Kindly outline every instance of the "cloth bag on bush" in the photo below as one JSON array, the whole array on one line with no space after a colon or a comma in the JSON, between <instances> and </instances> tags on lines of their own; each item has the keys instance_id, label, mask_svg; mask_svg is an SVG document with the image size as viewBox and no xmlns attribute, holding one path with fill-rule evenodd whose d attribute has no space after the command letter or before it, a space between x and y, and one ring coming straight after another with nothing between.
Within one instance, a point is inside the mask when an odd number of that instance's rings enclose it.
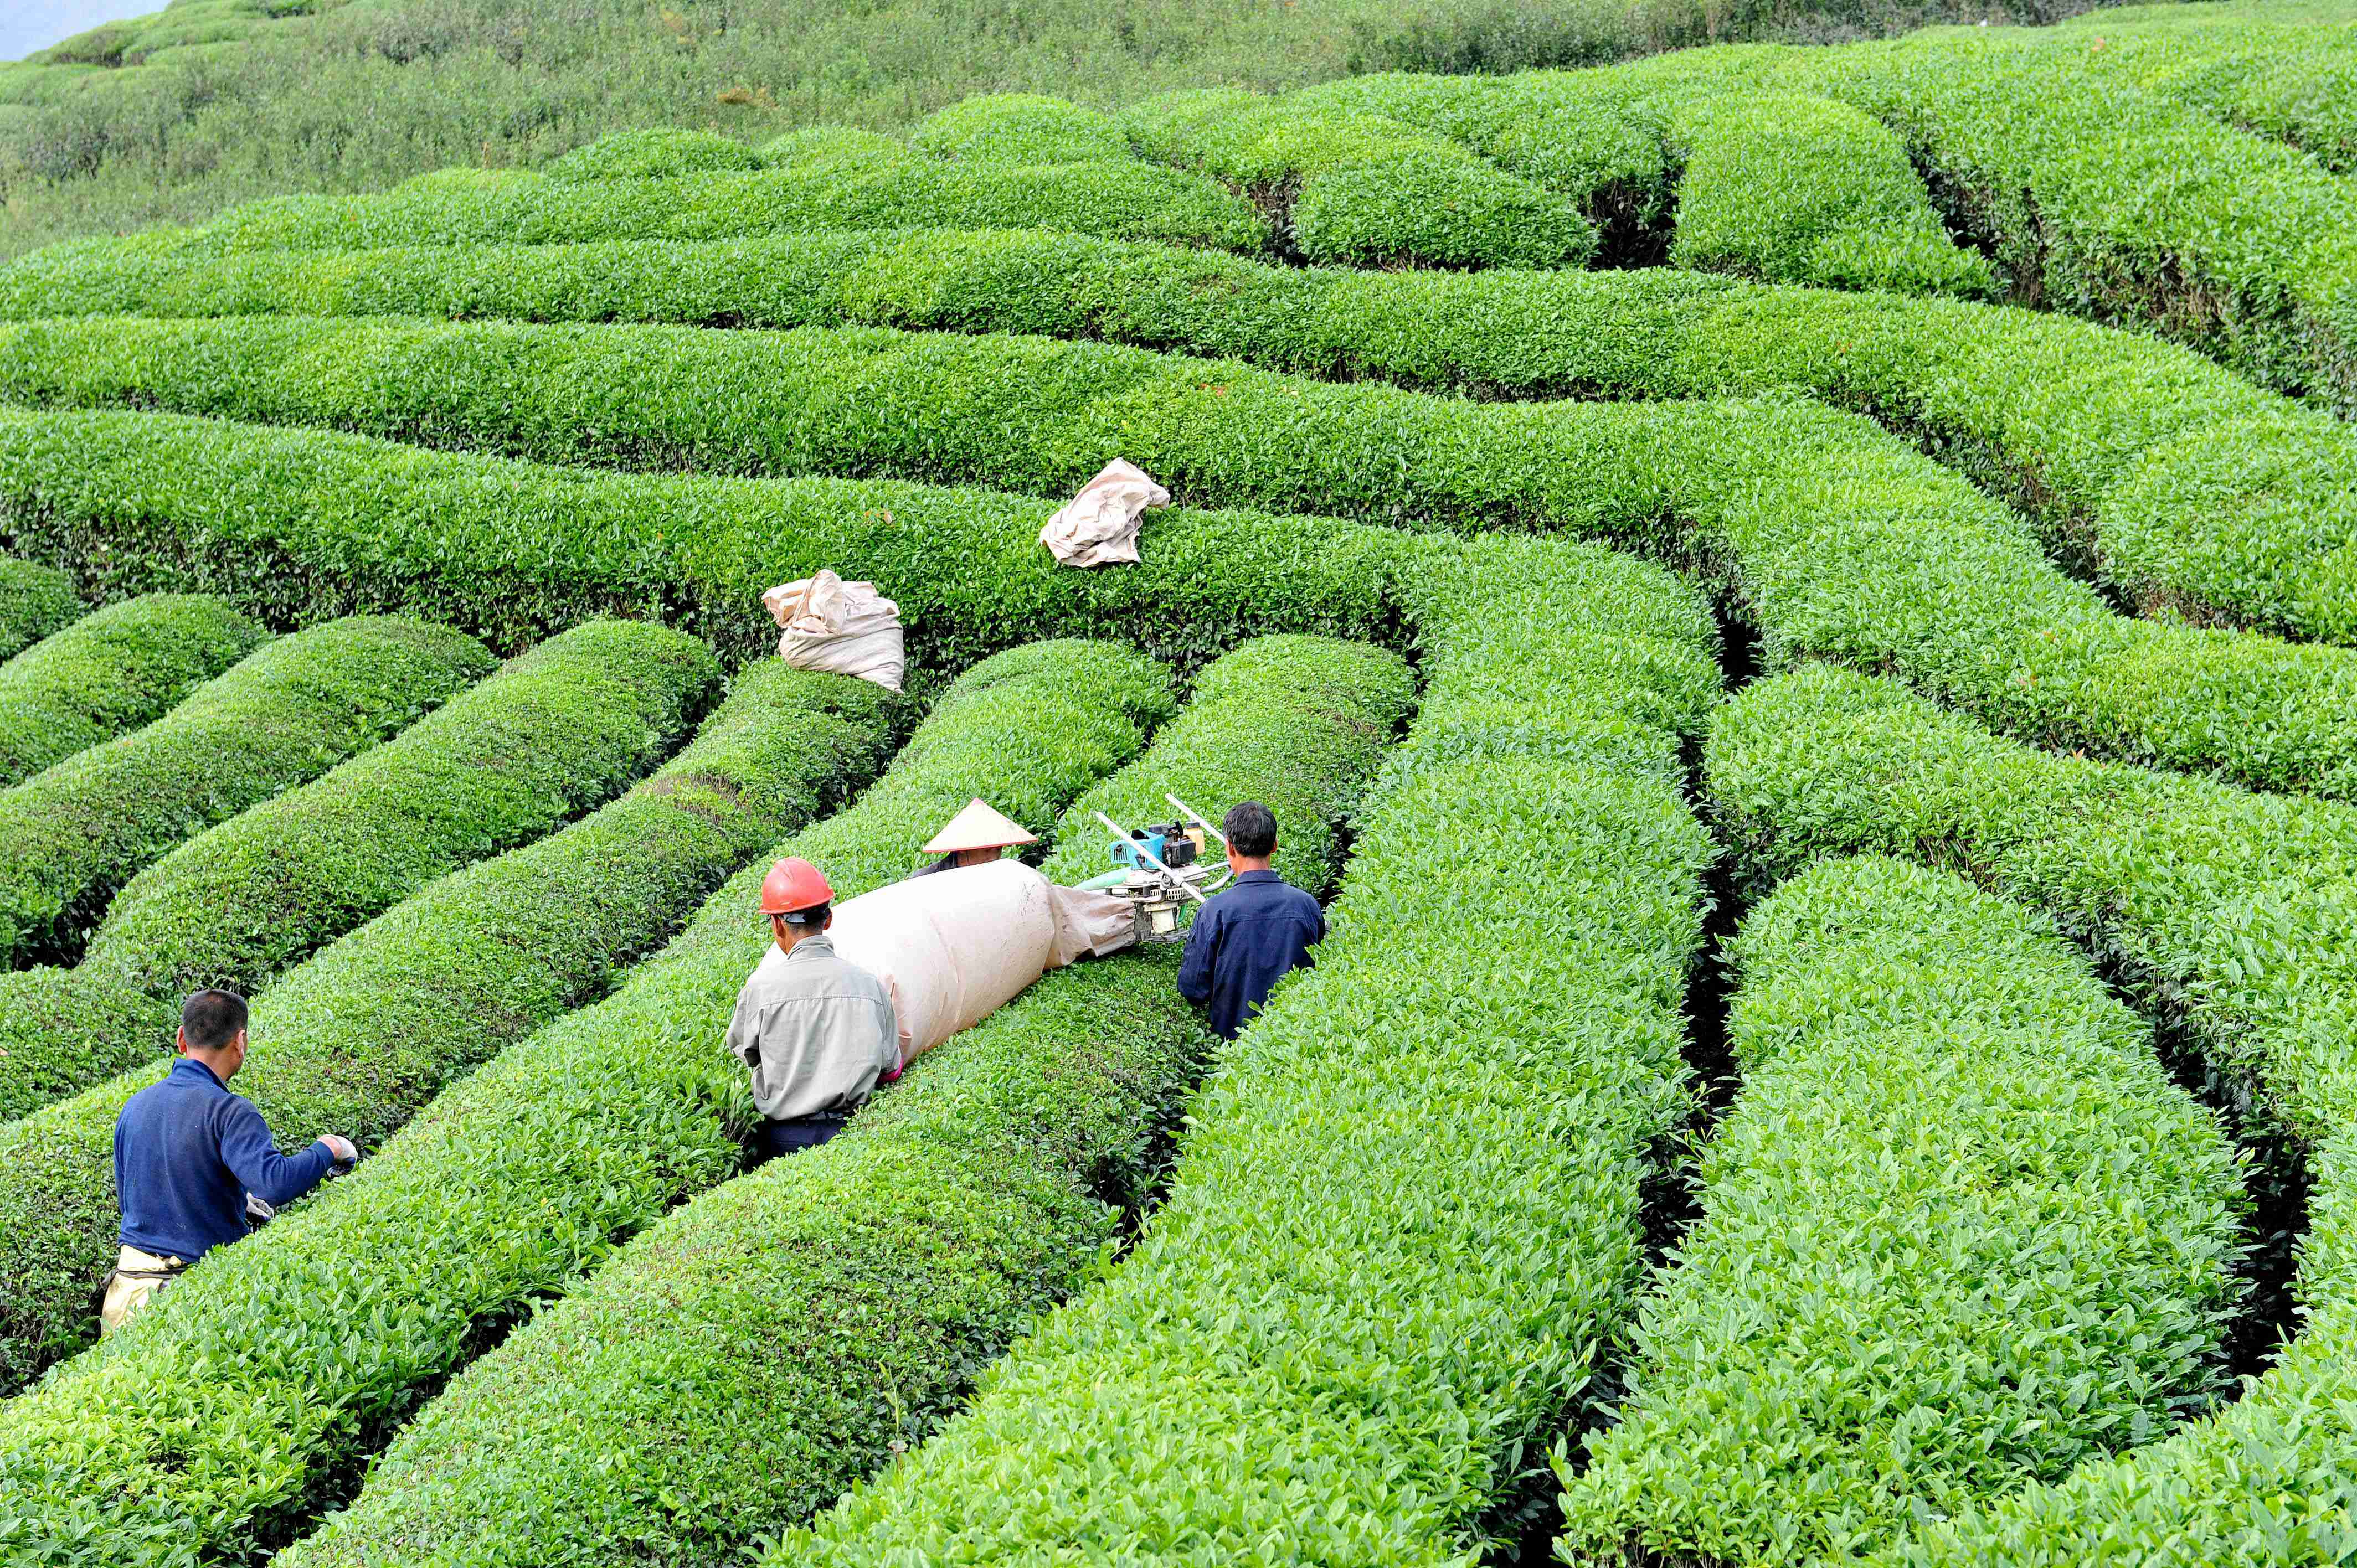
<instances>
[{"instance_id":1,"label":"cloth bag on bush","mask_svg":"<svg viewBox=\"0 0 2357 1568\"><path fill-rule=\"evenodd\" d=\"M838 957L877 976L892 994L899 1026L903 1066L1003 1006L1050 969L1131 946L1135 937L1129 905L1114 895L1061 887L1017 861L1003 860L898 882L837 905L829 934Z\"/></svg>"},{"instance_id":2,"label":"cloth bag on bush","mask_svg":"<svg viewBox=\"0 0 2357 1568\"><path fill-rule=\"evenodd\" d=\"M778 656L795 667L856 677L900 692L905 670L904 637L896 602L882 596L869 581L845 581L831 570L823 569L810 577L770 588L762 595L764 604L782 629Z\"/></svg>"},{"instance_id":3,"label":"cloth bag on bush","mask_svg":"<svg viewBox=\"0 0 2357 1568\"><path fill-rule=\"evenodd\" d=\"M1062 564L1084 568L1139 561L1136 541L1143 514L1147 510L1169 505L1170 494L1144 472L1123 459L1108 463L1067 505L1053 513L1039 537Z\"/></svg>"}]
</instances>

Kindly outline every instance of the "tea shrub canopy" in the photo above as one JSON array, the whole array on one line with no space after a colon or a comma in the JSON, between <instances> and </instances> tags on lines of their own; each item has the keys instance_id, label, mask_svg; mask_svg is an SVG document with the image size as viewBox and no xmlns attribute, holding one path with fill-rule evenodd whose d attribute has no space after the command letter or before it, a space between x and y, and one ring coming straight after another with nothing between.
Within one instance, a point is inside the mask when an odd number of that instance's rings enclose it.
<instances>
[{"instance_id":1,"label":"tea shrub canopy","mask_svg":"<svg viewBox=\"0 0 2357 1568\"><path fill-rule=\"evenodd\" d=\"M2357 1553L2357 461L2351 350L2357 9L2231 0L1882 37L1898 14L1291 6L1019 17L689 5L641 14L193 0L0 75L0 1560L56 1566L1120 1562L2306 1565ZM1060 971L884 1089L823 1149L768 1162L725 1021L768 940L755 893L771 859L807 855L849 897L917 870L925 837L977 795L1042 835L1028 860L1067 884L1108 865L1098 812L1150 824L1176 795L1212 813L1256 798L1280 821L1279 870L1326 904L1328 937L1232 1043L1210 1039L1157 950ZM343 1132L367 1158L98 1339L119 1108L161 1073L181 990L224 982L254 993L248 1092L286 1144ZM895 601L910 663L906 694L784 665L763 591L826 568ZM1116 458L1168 488L1126 564L1065 567L1040 542L1049 515ZM266 181L207 138L300 59L319 93ZM153 143L177 162L116 213Z\"/></svg>"}]
</instances>

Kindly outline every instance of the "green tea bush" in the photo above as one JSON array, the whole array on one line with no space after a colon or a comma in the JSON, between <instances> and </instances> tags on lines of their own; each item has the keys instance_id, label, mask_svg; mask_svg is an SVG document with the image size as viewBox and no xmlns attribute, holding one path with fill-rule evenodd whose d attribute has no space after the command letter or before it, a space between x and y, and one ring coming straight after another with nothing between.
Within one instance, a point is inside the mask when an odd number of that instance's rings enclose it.
<instances>
[{"instance_id":1,"label":"green tea bush","mask_svg":"<svg viewBox=\"0 0 2357 1568\"><path fill-rule=\"evenodd\" d=\"M2148 608L2340 641L2357 641L2356 438L2330 416L2287 403L2183 349L2061 317L1975 306L1747 285L1664 269L1595 274L1360 274L1285 268L1179 250L1041 232L922 232L801 235L715 243L652 242L199 258L151 254L115 242L52 250L0 274L0 314L19 317L74 313L404 315L785 327L855 324L1080 336L1248 360L1267 369L1503 397L1694 397L1793 389L1875 415L2040 519L2053 547Z\"/></svg>"},{"instance_id":2,"label":"green tea bush","mask_svg":"<svg viewBox=\"0 0 2357 1568\"><path fill-rule=\"evenodd\" d=\"M0 1548L56 1563L120 1564L242 1555L298 1535L328 1491L414 1408L536 1300L563 1292L626 1238L743 1164L737 1135L754 1117L743 1069L722 1046L730 1006L770 939L755 901L766 858L724 885L681 935L604 1002L563 1017L452 1086L353 1175L253 1238L207 1258L129 1326L0 1409ZM921 860L916 846L974 794L1025 822L1047 822L1092 779L1134 756L1171 705L1168 674L1135 653L1100 643L1030 644L976 666L945 694L885 775L851 807L776 846L815 860L845 897L901 876Z\"/></svg>"},{"instance_id":3,"label":"green tea bush","mask_svg":"<svg viewBox=\"0 0 2357 1568\"><path fill-rule=\"evenodd\" d=\"M770 140L759 149L765 166L776 169L823 168L849 165L896 163L909 154L906 143L880 133L845 125L819 124L802 127Z\"/></svg>"},{"instance_id":4,"label":"green tea bush","mask_svg":"<svg viewBox=\"0 0 2357 1568\"><path fill-rule=\"evenodd\" d=\"M17 962L78 953L88 926L131 875L192 835L317 776L405 727L492 667L482 645L462 633L401 618L356 618L299 633L264 646L147 727L81 753L0 795L0 953Z\"/></svg>"},{"instance_id":5,"label":"green tea bush","mask_svg":"<svg viewBox=\"0 0 2357 1568\"><path fill-rule=\"evenodd\" d=\"M0 556L0 659L7 659L88 613L70 577L55 568Z\"/></svg>"},{"instance_id":6,"label":"green tea bush","mask_svg":"<svg viewBox=\"0 0 2357 1568\"><path fill-rule=\"evenodd\" d=\"M1249 204L1202 176L1140 164L1092 163L1036 166L909 159L896 163L839 162L754 171L685 173L664 178L509 182L476 188L406 188L370 195L284 197L245 204L178 240L201 253L405 244L523 243L634 238L707 239L793 231L955 223L985 228L1037 227L1256 252L1265 247L1268 227Z\"/></svg>"},{"instance_id":7,"label":"green tea bush","mask_svg":"<svg viewBox=\"0 0 2357 1568\"><path fill-rule=\"evenodd\" d=\"M2085 31L2053 38L1995 29L1897 42L1814 65L1795 61L1788 75L1823 75L1824 88L1890 124L1939 176L1967 222L1988 236L1998 265L2015 276L2015 290L2045 307L2153 329L2192 346L2265 385L2309 397L2346 415L2357 409L2357 253L2348 243L2357 208L2345 184L2292 149L2248 135L2089 62Z\"/></svg>"},{"instance_id":8,"label":"green tea bush","mask_svg":"<svg viewBox=\"0 0 2357 1568\"><path fill-rule=\"evenodd\" d=\"M462 865L524 844L625 789L669 752L705 706L719 676L716 660L696 639L644 623L607 622L580 627L544 644L393 739L194 838L140 872L119 893L91 936L78 971L27 970L0 978L0 1117L17 1115L155 1054L159 1044L148 1020L105 993L111 983L166 1005L193 990L218 985L250 994L329 942Z\"/></svg>"},{"instance_id":9,"label":"green tea bush","mask_svg":"<svg viewBox=\"0 0 2357 1568\"><path fill-rule=\"evenodd\" d=\"M717 884L777 837L832 810L878 771L888 756L900 703L866 682L796 671L773 660L749 668L688 747L628 795L555 833L447 877L326 949L254 1000L250 1058L236 1085L287 1139L331 1129L371 1152L447 1085L549 1021L607 993L636 957L661 946ZM145 1039L124 1034L119 1077L0 1130L0 1389L14 1392L42 1367L95 1337L94 1286L113 1254L118 1221L111 1161L112 1128L125 1100L160 1076L175 1018L170 1002L155 1005ZM114 983L99 993L118 1003L142 994Z\"/></svg>"},{"instance_id":10,"label":"green tea bush","mask_svg":"<svg viewBox=\"0 0 2357 1568\"><path fill-rule=\"evenodd\" d=\"M771 1552L770 1562L945 1562L1029 1558L1257 1563L1469 1560L1491 1501L1526 1473L1538 1440L1578 1402L1597 1359L1626 1328L1645 1259L1639 1215L1651 1152L1689 1110L1678 1007L1699 940L1706 837L1681 802L1678 737L1702 720L1718 688L1710 622L1690 592L1652 565L1588 547L1524 538L1432 542L1415 611L1429 677L1419 715L1361 811L1351 869L1314 970L1292 977L1233 1047L1192 1108L1170 1196L1121 1264L1021 1341L940 1434Z\"/></svg>"},{"instance_id":11,"label":"green tea bush","mask_svg":"<svg viewBox=\"0 0 2357 1568\"><path fill-rule=\"evenodd\" d=\"M141 403L222 416L323 424L542 459L769 474L875 475L1068 493L1114 456L1140 464L1182 501L1318 510L1410 526L1545 528L1614 538L1704 563L1760 630L1768 667L1812 655L1887 669L2025 737L2276 787L2357 796L2357 740L2347 725L2357 653L2125 618L2050 564L2024 522L1966 481L1861 419L1786 398L1744 403L1509 405L1297 380L1245 367L1092 344L811 329L787 334L637 328L278 320L226 322L72 321L0 328L0 393L73 404ZM17 477L0 437L0 495L31 487L54 509L74 489L48 461Z\"/></svg>"},{"instance_id":12,"label":"green tea bush","mask_svg":"<svg viewBox=\"0 0 2357 1568\"><path fill-rule=\"evenodd\" d=\"M1187 168L1205 170L1250 191L1265 206L1283 209L1291 245L1311 262L1445 267L1581 265L1595 249L1595 228L1565 200L1499 170L1451 142L1377 114L1301 109L1281 100L1226 90L1203 90L1153 98L1124 111L1115 123L1146 155Z\"/></svg>"},{"instance_id":13,"label":"green tea bush","mask_svg":"<svg viewBox=\"0 0 2357 1568\"><path fill-rule=\"evenodd\" d=\"M2208 1062L2212 1081L2262 1133L2274 1129L2303 1144L2310 1192L2295 1287L2304 1316L2270 1370L2214 1416L2116 1460L2090 1461L2057 1485L2031 1487L1950 1522L1921 1520L1889 1560L1919 1563L2304 1563L2333 1560L2357 1534L2357 812L2333 803L2266 795L2038 752L1997 738L1883 682L1820 665L1750 688L1718 716L1707 755L1708 792L1745 868L1761 879L1824 854L1882 850L1956 865L1999 891L2045 908L2179 1025Z\"/></svg>"},{"instance_id":14,"label":"green tea bush","mask_svg":"<svg viewBox=\"0 0 2357 1568\"><path fill-rule=\"evenodd\" d=\"M1735 273L1762 280L1980 297L1994 293L1995 282L1986 259L1952 242L1898 138L1857 109L1828 100L1792 94L1728 95L1682 102L1668 119L1672 150L1682 161L1669 260L1677 266Z\"/></svg>"},{"instance_id":15,"label":"green tea bush","mask_svg":"<svg viewBox=\"0 0 2357 1568\"><path fill-rule=\"evenodd\" d=\"M1642 1309L1630 1399L1575 1473L1563 1460L1566 1561L1619 1563L1639 1556L1726 1563L1850 1562L1928 1514L1940 1517L2157 1436L2214 1397L2242 1198L2240 1162L2218 1122L2168 1078L2144 1023L2113 997L2040 917L1949 875L1884 858L1823 862L1752 911L1732 950L1738 980L1728 1031L1743 1085L1699 1163L1699 1216Z\"/></svg>"},{"instance_id":16,"label":"green tea bush","mask_svg":"<svg viewBox=\"0 0 2357 1568\"><path fill-rule=\"evenodd\" d=\"M1039 164L1129 161L1133 156L1127 141L1109 115L1059 99L1033 93L1004 93L972 97L936 112L910 129L907 145L918 152L952 159Z\"/></svg>"},{"instance_id":17,"label":"green tea bush","mask_svg":"<svg viewBox=\"0 0 2357 1568\"><path fill-rule=\"evenodd\" d=\"M268 632L216 597L158 594L117 604L89 614L0 665L0 788L14 785L69 756L152 721L266 640Z\"/></svg>"},{"instance_id":18,"label":"green tea bush","mask_svg":"<svg viewBox=\"0 0 2357 1568\"><path fill-rule=\"evenodd\" d=\"M1087 1282L1121 1218L1149 1197L1166 1124L1209 1042L1178 996L1166 959L1121 958L1050 976L1028 996L930 1057L823 1149L721 1186L642 1233L578 1291L470 1367L387 1449L358 1502L285 1559L289 1564L420 1562L459 1546L480 1565L650 1558L675 1563L733 1563L760 1536L806 1519L958 1406L974 1376L1039 1311ZM1128 822L1168 817L1163 791L1217 805L1257 797L1278 815L1284 870L1299 885L1323 891L1340 875L1344 823L1411 701L1408 666L1396 653L1292 635L1252 641L1203 671L1189 703L1140 757L1087 792L1062 816L1048 873L1061 881L1106 865L1098 809Z\"/></svg>"},{"instance_id":19,"label":"green tea bush","mask_svg":"<svg viewBox=\"0 0 2357 1568\"><path fill-rule=\"evenodd\" d=\"M279 621L305 621L361 607L404 606L479 629L500 648L516 647L589 616L615 613L671 620L741 660L771 650L775 630L755 607L764 589L826 567L881 582L900 606L912 654L950 668L1020 640L1120 624L1157 654L1195 665L1251 634L1286 628L1393 641L1398 637L1392 575L1400 541L1391 532L1334 521L1175 508L1153 514L1145 562L1115 572L1062 569L1037 539L1050 504L993 491L830 480L744 481L599 474L427 452L360 438L150 416L0 414L0 523L15 540L123 593L167 586L216 590Z\"/></svg>"},{"instance_id":20,"label":"green tea bush","mask_svg":"<svg viewBox=\"0 0 2357 1568\"><path fill-rule=\"evenodd\" d=\"M714 133L673 128L652 128L613 133L574 149L544 166L540 172L552 181L565 183L661 177L720 170L748 171L764 167L764 156L743 143Z\"/></svg>"}]
</instances>

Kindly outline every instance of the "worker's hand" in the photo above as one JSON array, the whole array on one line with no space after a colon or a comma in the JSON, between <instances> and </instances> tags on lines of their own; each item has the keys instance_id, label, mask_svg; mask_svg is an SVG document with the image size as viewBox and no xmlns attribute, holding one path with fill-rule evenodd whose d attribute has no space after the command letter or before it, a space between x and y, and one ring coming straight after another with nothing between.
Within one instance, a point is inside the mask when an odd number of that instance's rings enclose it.
<instances>
[{"instance_id":1,"label":"worker's hand","mask_svg":"<svg viewBox=\"0 0 2357 1568\"><path fill-rule=\"evenodd\" d=\"M347 1165L356 1163L360 1154L356 1146L348 1139L334 1133L320 1134L318 1141L328 1147L337 1163Z\"/></svg>"}]
</instances>

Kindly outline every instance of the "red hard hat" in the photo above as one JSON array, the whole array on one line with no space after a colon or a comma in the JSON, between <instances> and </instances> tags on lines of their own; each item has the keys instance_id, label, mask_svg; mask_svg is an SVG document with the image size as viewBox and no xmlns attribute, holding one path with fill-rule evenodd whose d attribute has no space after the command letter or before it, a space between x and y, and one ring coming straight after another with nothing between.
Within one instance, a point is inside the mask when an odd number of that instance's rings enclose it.
<instances>
[{"instance_id":1,"label":"red hard hat","mask_svg":"<svg viewBox=\"0 0 2357 1568\"><path fill-rule=\"evenodd\" d=\"M790 914L832 901L834 891L817 866L799 856L775 862L760 887L762 913L771 916Z\"/></svg>"}]
</instances>

